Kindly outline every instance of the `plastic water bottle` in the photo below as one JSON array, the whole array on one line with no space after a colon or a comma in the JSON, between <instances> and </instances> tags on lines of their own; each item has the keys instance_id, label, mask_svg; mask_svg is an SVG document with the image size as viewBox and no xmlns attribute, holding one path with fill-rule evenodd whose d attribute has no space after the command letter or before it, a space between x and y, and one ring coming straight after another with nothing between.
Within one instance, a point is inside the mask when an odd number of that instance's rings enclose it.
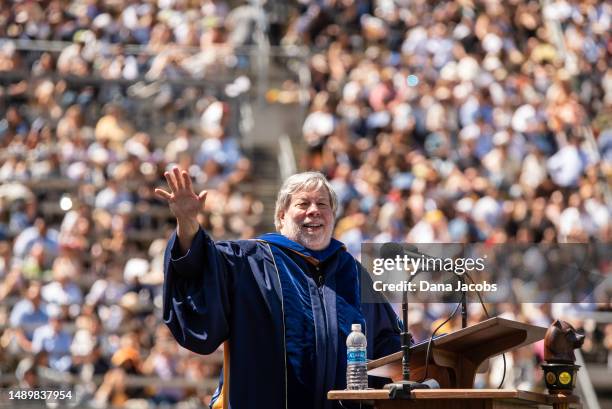
<instances>
[{"instance_id":1,"label":"plastic water bottle","mask_svg":"<svg viewBox=\"0 0 612 409\"><path fill-rule=\"evenodd\" d=\"M347 389L352 390L358 390L367 389L368 385L366 356L367 340L361 329L361 324L352 324L351 330L352 331L347 338L346 344L347 346Z\"/></svg>"}]
</instances>

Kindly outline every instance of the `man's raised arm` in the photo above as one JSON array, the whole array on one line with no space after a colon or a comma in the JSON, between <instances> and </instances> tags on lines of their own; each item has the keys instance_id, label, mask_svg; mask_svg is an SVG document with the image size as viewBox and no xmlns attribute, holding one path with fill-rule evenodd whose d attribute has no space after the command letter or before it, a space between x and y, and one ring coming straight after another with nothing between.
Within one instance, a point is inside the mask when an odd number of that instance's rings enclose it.
<instances>
[{"instance_id":1,"label":"man's raised arm","mask_svg":"<svg viewBox=\"0 0 612 409\"><path fill-rule=\"evenodd\" d=\"M206 192L195 194L188 172L175 167L171 171L164 174L170 190L156 189L156 195L166 200L177 221L177 230L176 237L171 238L166 250L164 261L163 320L181 346L197 353L208 354L216 350L221 343L229 337L229 320L231 305L231 290L232 276L241 268L239 263L228 263L228 259L235 260L236 255L228 243L216 243L200 228L197 217L205 202Z\"/></svg>"}]
</instances>

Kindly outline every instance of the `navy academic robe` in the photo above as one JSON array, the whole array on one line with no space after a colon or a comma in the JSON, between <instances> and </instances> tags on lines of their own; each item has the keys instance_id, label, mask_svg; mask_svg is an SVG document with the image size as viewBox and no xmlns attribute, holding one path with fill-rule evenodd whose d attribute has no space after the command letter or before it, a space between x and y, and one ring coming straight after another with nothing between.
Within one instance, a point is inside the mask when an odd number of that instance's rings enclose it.
<instances>
[{"instance_id":1,"label":"navy academic robe","mask_svg":"<svg viewBox=\"0 0 612 409\"><path fill-rule=\"evenodd\" d=\"M254 240L226 241L214 242L201 228L187 253L181 257L175 233L170 240L165 255L165 269L163 319L181 346L197 353L210 354L228 339L231 351L229 401L233 409L265 408L270 409L330 409L337 404L326 399L327 391L334 389L344 389L346 385L346 339L353 323L361 323L368 339L368 359L381 357L400 350L400 323L389 303L361 304L360 265L346 250L343 244L334 239L324 251L313 251L276 233L266 234ZM213 399L219 395L219 387Z\"/></svg>"}]
</instances>

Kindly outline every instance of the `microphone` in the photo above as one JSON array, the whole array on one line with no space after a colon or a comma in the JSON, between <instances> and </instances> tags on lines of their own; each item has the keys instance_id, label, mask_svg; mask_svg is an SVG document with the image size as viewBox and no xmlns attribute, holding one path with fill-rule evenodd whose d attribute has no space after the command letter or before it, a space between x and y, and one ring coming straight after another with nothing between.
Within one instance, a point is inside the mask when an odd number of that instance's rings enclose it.
<instances>
[{"instance_id":1,"label":"microphone","mask_svg":"<svg viewBox=\"0 0 612 409\"><path fill-rule=\"evenodd\" d=\"M439 258L435 257L434 257L424 253L420 252L418 248L414 245L410 244L406 244L405 246L407 254L413 256L422 257L434 260Z\"/></svg>"},{"instance_id":2,"label":"microphone","mask_svg":"<svg viewBox=\"0 0 612 409\"><path fill-rule=\"evenodd\" d=\"M404 255L415 258L422 257L430 259L438 259L435 257L433 257L424 253L420 252L416 246L409 244L402 244L394 242L388 242L383 244L380 249L380 254L381 258L386 259L393 259L399 256L403 257Z\"/></svg>"},{"instance_id":3,"label":"microphone","mask_svg":"<svg viewBox=\"0 0 612 409\"><path fill-rule=\"evenodd\" d=\"M446 260L443 258L435 257L425 253L421 252L416 246L409 244L401 244L393 242L389 242L382 244L379 254L381 259L390 259L395 260L398 256L401 258L406 257L414 259L422 258L426 260L434 260L439 261L443 263Z\"/></svg>"},{"instance_id":4,"label":"microphone","mask_svg":"<svg viewBox=\"0 0 612 409\"><path fill-rule=\"evenodd\" d=\"M381 245L380 254L381 258L386 259L395 259L397 255L402 256L405 254L404 248L401 244L393 242L388 242Z\"/></svg>"},{"instance_id":5,"label":"microphone","mask_svg":"<svg viewBox=\"0 0 612 409\"><path fill-rule=\"evenodd\" d=\"M407 256L413 258L422 258L430 260L438 260L443 261L444 259L426 254L420 251L415 245L409 244L402 244L391 242L382 244L380 252L382 258L389 258L394 259L399 255L400 257ZM463 290L462 293L461 306L462 328L467 328L467 291ZM459 278L465 285L465 278L462 274ZM416 274L411 277L410 282L416 275Z\"/></svg>"}]
</instances>

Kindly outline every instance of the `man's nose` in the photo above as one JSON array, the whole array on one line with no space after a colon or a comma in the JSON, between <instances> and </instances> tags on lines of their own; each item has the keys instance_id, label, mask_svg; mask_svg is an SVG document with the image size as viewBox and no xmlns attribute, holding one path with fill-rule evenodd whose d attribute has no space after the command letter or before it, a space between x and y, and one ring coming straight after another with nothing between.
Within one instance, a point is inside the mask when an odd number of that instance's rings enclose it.
<instances>
[{"instance_id":1,"label":"man's nose","mask_svg":"<svg viewBox=\"0 0 612 409\"><path fill-rule=\"evenodd\" d=\"M315 202L308 207L307 212L308 215L320 215L320 210L317 204Z\"/></svg>"}]
</instances>

